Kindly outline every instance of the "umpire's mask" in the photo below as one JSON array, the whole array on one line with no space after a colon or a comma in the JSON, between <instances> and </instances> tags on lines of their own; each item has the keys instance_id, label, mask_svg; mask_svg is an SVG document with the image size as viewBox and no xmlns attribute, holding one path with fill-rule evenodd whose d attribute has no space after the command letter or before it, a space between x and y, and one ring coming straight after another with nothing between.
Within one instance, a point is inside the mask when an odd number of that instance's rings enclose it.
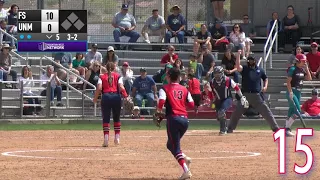
<instances>
[{"instance_id":1,"label":"umpire's mask","mask_svg":"<svg viewBox=\"0 0 320 180\"><path fill-rule=\"evenodd\" d=\"M247 59L247 63L248 67L252 68L256 67L256 61L254 57L249 56Z\"/></svg>"},{"instance_id":2,"label":"umpire's mask","mask_svg":"<svg viewBox=\"0 0 320 180\"><path fill-rule=\"evenodd\" d=\"M213 71L214 80L218 83L221 83L224 78L225 74L224 76L224 70L222 66L216 66Z\"/></svg>"}]
</instances>

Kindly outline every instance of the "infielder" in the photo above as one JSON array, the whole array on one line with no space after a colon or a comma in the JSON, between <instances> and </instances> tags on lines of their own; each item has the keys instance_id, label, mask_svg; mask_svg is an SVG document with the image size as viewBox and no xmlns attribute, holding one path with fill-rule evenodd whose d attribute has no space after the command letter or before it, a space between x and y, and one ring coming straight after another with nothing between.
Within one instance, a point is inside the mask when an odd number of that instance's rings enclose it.
<instances>
[{"instance_id":1,"label":"infielder","mask_svg":"<svg viewBox=\"0 0 320 180\"><path fill-rule=\"evenodd\" d=\"M240 65L240 57L241 51L238 51L236 59L236 64L237 70L241 73L242 77L242 86L241 90L248 101L262 116L268 122L271 127L272 131L276 132L279 128L279 127L271 111L267 105L265 101L263 93L267 91L268 81L267 76L262 68L258 67L256 64L256 58L248 56L247 65ZM228 128L228 133L232 133L236 128L239 121L242 115L245 111L245 109L239 101L235 110L232 114ZM261 87L261 78L263 81L263 87Z\"/></svg>"},{"instance_id":2,"label":"infielder","mask_svg":"<svg viewBox=\"0 0 320 180\"><path fill-rule=\"evenodd\" d=\"M291 132L291 127L298 115L301 111L300 104L301 94L301 90L303 86L303 80L307 80L308 81L312 80L312 77L309 70L307 63L307 59L305 55L303 54L297 54L296 57L296 61L295 65L290 67L288 71L287 84L287 90L286 97L288 101L289 105L289 108L286 122L285 126L286 130L286 136L287 136L291 137L295 135ZM296 110L297 108L298 112Z\"/></svg>"},{"instance_id":3,"label":"infielder","mask_svg":"<svg viewBox=\"0 0 320 180\"><path fill-rule=\"evenodd\" d=\"M97 85L97 88L93 102L96 103L99 96L102 91L101 108L103 123L104 140L103 147L107 147L108 145L110 126L110 122L111 110L113 115L115 137L114 142L117 146L120 142L120 134L121 124L120 120L121 104L121 98L120 94L129 101L130 100L123 85L123 79L118 73L114 72L115 68L115 64L112 62L108 62L106 66L107 72L103 74L101 74Z\"/></svg>"},{"instance_id":4,"label":"infielder","mask_svg":"<svg viewBox=\"0 0 320 180\"><path fill-rule=\"evenodd\" d=\"M167 120L166 126L167 128L167 134L168 138L167 143L167 147L183 169L183 173L179 179L189 179L192 175L189 168L191 162L191 158L187 157L180 149L180 141L183 136L188 128L188 121L187 116L186 103L190 108L194 108L194 102L191 95L185 87L179 84L180 70L175 68L169 70L168 74L169 84L165 85L160 89L159 94L159 101L157 107L157 114L162 114L162 109L165 105L166 109L165 116ZM161 122L162 117L159 117L158 124Z\"/></svg>"},{"instance_id":5,"label":"infielder","mask_svg":"<svg viewBox=\"0 0 320 180\"><path fill-rule=\"evenodd\" d=\"M241 105L248 109L249 105L249 104L245 96L243 96L241 91L238 85L230 78L226 76L225 76L223 67L221 66L215 66L214 70L213 71L213 78L210 83L210 86L212 90L213 96L214 98L215 96L214 103L216 108L217 116L217 120L219 121L220 125L220 130L219 134L224 136L227 132L226 115L226 111L232 106L233 100L231 90L231 88L233 88L239 96L240 98Z\"/></svg>"}]
</instances>

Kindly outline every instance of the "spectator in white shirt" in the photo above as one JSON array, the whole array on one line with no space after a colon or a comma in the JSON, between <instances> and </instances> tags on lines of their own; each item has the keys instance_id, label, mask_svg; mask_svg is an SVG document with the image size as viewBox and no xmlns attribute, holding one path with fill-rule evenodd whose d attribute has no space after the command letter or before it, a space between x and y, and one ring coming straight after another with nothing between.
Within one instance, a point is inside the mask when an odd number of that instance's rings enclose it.
<instances>
[{"instance_id":1,"label":"spectator in white shirt","mask_svg":"<svg viewBox=\"0 0 320 180\"><path fill-rule=\"evenodd\" d=\"M23 96L37 96L31 90L34 85L33 77L32 74L31 70L28 66L24 66L22 69L21 73L21 77L19 77L19 87L20 85L22 81L23 87L21 87L19 88L23 88ZM41 104L38 98L27 98L26 100L28 103L29 104ZM35 107L37 108L33 107L27 107L29 111L35 113L33 114L37 114L41 111L41 107L39 106Z\"/></svg>"},{"instance_id":2,"label":"spectator in white shirt","mask_svg":"<svg viewBox=\"0 0 320 180\"><path fill-rule=\"evenodd\" d=\"M0 19L7 19L8 13L8 9L3 8L5 1L4 0L0 0Z\"/></svg>"},{"instance_id":3,"label":"spectator in white shirt","mask_svg":"<svg viewBox=\"0 0 320 180\"><path fill-rule=\"evenodd\" d=\"M134 78L133 76L133 72L130 67L128 62L124 62L122 66L121 72L121 76L123 77L124 86L128 95L129 93L130 95L132 87Z\"/></svg>"},{"instance_id":4,"label":"spectator in white shirt","mask_svg":"<svg viewBox=\"0 0 320 180\"><path fill-rule=\"evenodd\" d=\"M165 26L165 21L163 17L159 15L158 9L153 9L152 12L152 16L149 17L145 22L145 24L142 30L142 33L141 33L145 40L145 42L150 43L149 36L159 36L159 38L158 42L162 42L164 37L166 25Z\"/></svg>"},{"instance_id":5,"label":"spectator in white shirt","mask_svg":"<svg viewBox=\"0 0 320 180\"><path fill-rule=\"evenodd\" d=\"M242 50L242 55L244 56L245 41L246 39L245 34L242 30L241 26L239 24L235 24L233 27L233 31L231 32L229 36L230 38L230 43L229 45L233 52L235 52L239 50Z\"/></svg>"},{"instance_id":6,"label":"spectator in white shirt","mask_svg":"<svg viewBox=\"0 0 320 180\"><path fill-rule=\"evenodd\" d=\"M94 61L99 61L101 65L102 63L102 55L99 51L98 53L98 46L97 44L93 44L91 48L91 52L90 50L85 56L85 60L86 66L89 70L89 68Z\"/></svg>"},{"instance_id":7,"label":"spectator in white shirt","mask_svg":"<svg viewBox=\"0 0 320 180\"><path fill-rule=\"evenodd\" d=\"M50 76L54 76L51 82L51 93L50 97L51 105L52 107L54 104L54 97L57 96L57 102L56 106L63 106L63 104L61 102L62 96L62 92L61 83L55 72L54 74L54 67L50 65L46 67L46 73L41 76L41 80L49 81L48 80L52 77ZM41 92L41 96L46 96L47 93L46 89ZM41 82L43 83L42 86L45 87L47 86L47 82Z\"/></svg>"}]
</instances>

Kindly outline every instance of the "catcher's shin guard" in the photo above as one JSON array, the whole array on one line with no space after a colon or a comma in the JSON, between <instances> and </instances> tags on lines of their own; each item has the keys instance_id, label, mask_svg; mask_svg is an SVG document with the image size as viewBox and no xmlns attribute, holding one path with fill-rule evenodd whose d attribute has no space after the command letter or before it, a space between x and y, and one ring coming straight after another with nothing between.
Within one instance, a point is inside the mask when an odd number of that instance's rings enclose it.
<instances>
[{"instance_id":1,"label":"catcher's shin guard","mask_svg":"<svg viewBox=\"0 0 320 180\"><path fill-rule=\"evenodd\" d=\"M225 133L227 129L226 118L226 116L225 111L221 110L219 110L217 116L218 116L217 118L220 124L220 133Z\"/></svg>"}]
</instances>

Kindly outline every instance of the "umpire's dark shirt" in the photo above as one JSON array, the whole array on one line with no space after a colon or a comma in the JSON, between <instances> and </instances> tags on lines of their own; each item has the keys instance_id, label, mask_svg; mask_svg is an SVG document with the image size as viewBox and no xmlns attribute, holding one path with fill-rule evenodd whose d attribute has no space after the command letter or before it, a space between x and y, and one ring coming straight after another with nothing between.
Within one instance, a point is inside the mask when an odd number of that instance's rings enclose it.
<instances>
[{"instance_id":1,"label":"umpire's dark shirt","mask_svg":"<svg viewBox=\"0 0 320 180\"><path fill-rule=\"evenodd\" d=\"M261 78L264 82L267 78L265 71L262 68L258 67L254 68L250 68L246 65L244 65L241 73L242 77L242 92L251 93L257 93L261 92L262 87L261 86Z\"/></svg>"}]
</instances>

